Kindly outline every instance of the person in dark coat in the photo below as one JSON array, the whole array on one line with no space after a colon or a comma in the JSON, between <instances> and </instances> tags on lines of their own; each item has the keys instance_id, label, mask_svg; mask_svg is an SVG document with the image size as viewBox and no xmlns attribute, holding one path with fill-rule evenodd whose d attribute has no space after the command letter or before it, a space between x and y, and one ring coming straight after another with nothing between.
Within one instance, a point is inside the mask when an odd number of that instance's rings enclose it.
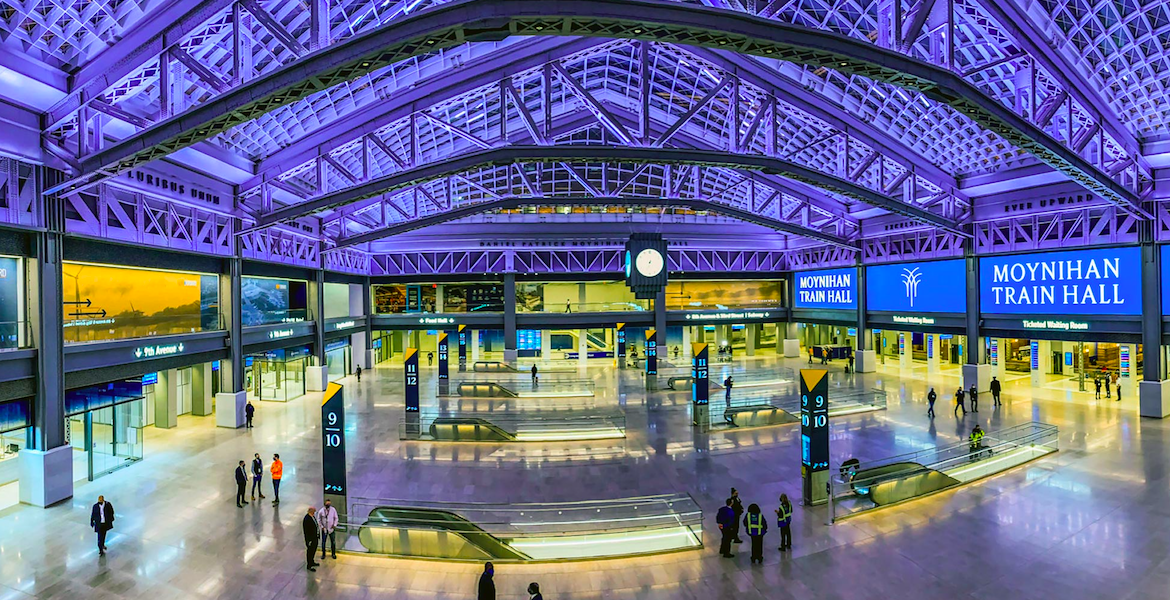
<instances>
[{"instance_id":1,"label":"person in dark coat","mask_svg":"<svg viewBox=\"0 0 1170 600\"><path fill-rule=\"evenodd\" d=\"M970 388L970 404L972 408L972 412L978 412L978 392L976 384L973 383Z\"/></svg>"},{"instance_id":2,"label":"person in dark coat","mask_svg":"<svg viewBox=\"0 0 1170 600\"><path fill-rule=\"evenodd\" d=\"M527 587L527 591L530 595L529 600L543 600L543 596L540 592L539 584L535 582L531 582Z\"/></svg>"},{"instance_id":3,"label":"person in dark coat","mask_svg":"<svg viewBox=\"0 0 1170 600\"><path fill-rule=\"evenodd\" d=\"M993 376L990 386L990 391L993 398L993 406L1000 406L1001 404L1000 396L1002 388L1001 384L996 377Z\"/></svg>"},{"instance_id":4,"label":"person in dark coat","mask_svg":"<svg viewBox=\"0 0 1170 600\"><path fill-rule=\"evenodd\" d=\"M309 571L315 571L318 564L315 560L315 553L318 547L319 533L317 522L315 515L316 509L313 507L309 507L307 513L303 519L303 530L306 547L307 567Z\"/></svg>"},{"instance_id":5,"label":"person in dark coat","mask_svg":"<svg viewBox=\"0 0 1170 600\"><path fill-rule=\"evenodd\" d=\"M964 398L965 392L960 386L955 393L955 408L954 413L957 417L959 411L962 410L964 417L967 412L964 403Z\"/></svg>"},{"instance_id":6,"label":"person in dark coat","mask_svg":"<svg viewBox=\"0 0 1170 600\"><path fill-rule=\"evenodd\" d=\"M716 516L716 520L719 527L721 536L720 547L720 555L726 558L732 558L735 556L731 552L731 544L734 538L733 528L736 518L732 505L732 499L728 498L725 502L725 506L719 509Z\"/></svg>"},{"instance_id":7,"label":"person in dark coat","mask_svg":"<svg viewBox=\"0 0 1170 600\"><path fill-rule=\"evenodd\" d=\"M753 503L747 508L747 513L744 517L742 524L751 539L751 562L755 563L758 562L762 564L763 560L762 552L763 544L763 537L767 532L768 528L767 524L767 520L757 504Z\"/></svg>"},{"instance_id":8,"label":"person in dark coat","mask_svg":"<svg viewBox=\"0 0 1170 600\"><path fill-rule=\"evenodd\" d=\"M744 513L744 508L738 494L737 488L731 488L731 494L730 499L732 503L731 506L734 512L735 519L732 528L733 541L736 543L743 543L743 540L739 537L740 521Z\"/></svg>"},{"instance_id":9,"label":"person in dark coat","mask_svg":"<svg viewBox=\"0 0 1170 600\"><path fill-rule=\"evenodd\" d=\"M928 409L927 413L928 417L933 418L935 415L934 409L934 405L937 399L937 394L932 386L929 391L927 396L928 404Z\"/></svg>"},{"instance_id":10,"label":"person in dark coat","mask_svg":"<svg viewBox=\"0 0 1170 600\"><path fill-rule=\"evenodd\" d=\"M253 428L253 420L255 409L251 402L248 401L245 408L246 418L246 428Z\"/></svg>"},{"instance_id":11,"label":"person in dark coat","mask_svg":"<svg viewBox=\"0 0 1170 600\"><path fill-rule=\"evenodd\" d=\"M496 600L496 592L493 578L494 574L494 568L493 563L487 562L484 567L484 571L479 578L477 600Z\"/></svg>"},{"instance_id":12,"label":"person in dark coat","mask_svg":"<svg viewBox=\"0 0 1170 600\"><path fill-rule=\"evenodd\" d=\"M97 501L93 506L91 512L91 526L97 534L97 542L99 550L99 555L105 555L106 547L105 542L108 531L112 529L115 516L112 505L104 500L104 496L99 495Z\"/></svg>"},{"instance_id":13,"label":"person in dark coat","mask_svg":"<svg viewBox=\"0 0 1170 600\"><path fill-rule=\"evenodd\" d=\"M235 480L237 487L236 501L237 507L242 507L248 503L245 498L247 483L248 479L244 461L240 460L235 471Z\"/></svg>"},{"instance_id":14,"label":"person in dark coat","mask_svg":"<svg viewBox=\"0 0 1170 600\"><path fill-rule=\"evenodd\" d=\"M359 364L355 370L356 377L358 382L361 380L362 368Z\"/></svg>"}]
</instances>

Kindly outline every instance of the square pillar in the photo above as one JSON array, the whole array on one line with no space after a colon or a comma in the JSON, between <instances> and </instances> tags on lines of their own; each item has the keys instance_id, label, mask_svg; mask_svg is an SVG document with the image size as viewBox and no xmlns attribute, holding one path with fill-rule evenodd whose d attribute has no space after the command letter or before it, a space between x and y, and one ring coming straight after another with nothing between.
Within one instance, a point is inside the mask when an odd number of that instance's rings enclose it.
<instances>
[{"instance_id":1,"label":"square pillar","mask_svg":"<svg viewBox=\"0 0 1170 600\"><path fill-rule=\"evenodd\" d=\"M588 350L588 330L582 329L578 331L578 354L579 368L583 369L587 366Z\"/></svg>"},{"instance_id":2,"label":"square pillar","mask_svg":"<svg viewBox=\"0 0 1170 600\"><path fill-rule=\"evenodd\" d=\"M941 340L939 334L926 334L927 363L927 373L938 373L941 369L941 361L940 357L941 347Z\"/></svg>"},{"instance_id":3,"label":"square pillar","mask_svg":"<svg viewBox=\"0 0 1170 600\"><path fill-rule=\"evenodd\" d=\"M756 347L758 346L761 330L761 324L746 324L744 329L745 333L745 352L746 356L755 356Z\"/></svg>"},{"instance_id":4,"label":"square pillar","mask_svg":"<svg viewBox=\"0 0 1170 600\"><path fill-rule=\"evenodd\" d=\"M245 390L236 392L221 392L216 395L215 403L216 423L217 427L234 428L232 429L243 427L245 423L245 409L247 402Z\"/></svg>"},{"instance_id":5,"label":"square pillar","mask_svg":"<svg viewBox=\"0 0 1170 600\"><path fill-rule=\"evenodd\" d=\"M546 361L552 360L553 356L552 357L551 336L551 330L545 329L541 329L541 360Z\"/></svg>"},{"instance_id":6,"label":"square pillar","mask_svg":"<svg viewBox=\"0 0 1170 600\"><path fill-rule=\"evenodd\" d=\"M1143 417L1162 419L1170 415L1170 380L1152 381L1143 380L1139 384L1139 414Z\"/></svg>"},{"instance_id":7,"label":"square pillar","mask_svg":"<svg viewBox=\"0 0 1170 600\"><path fill-rule=\"evenodd\" d=\"M506 273L504 279L504 363L513 364L517 358L516 290L514 273Z\"/></svg>"},{"instance_id":8,"label":"square pillar","mask_svg":"<svg viewBox=\"0 0 1170 600\"><path fill-rule=\"evenodd\" d=\"M691 327L682 327L682 345L680 357L687 357L691 348Z\"/></svg>"},{"instance_id":9,"label":"square pillar","mask_svg":"<svg viewBox=\"0 0 1170 600\"><path fill-rule=\"evenodd\" d=\"M26 448L19 452L19 494L21 503L43 508L73 497L73 451L71 446L65 444L46 451Z\"/></svg>"},{"instance_id":10,"label":"square pillar","mask_svg":"<svg viewBox=\"0 0 1170 600\"><path fill-rule=\"evenodd\" d=\"M899 360L899 367L904 372L911 371L912 348L906 332L898 332L897 337Z\"/></svg>"},{"instance_id":11,"label":"square pillar","mask_svg":"<svg viewBox=\"0 0 1170 600\"><path fill-rule=\"evenodd\" d=\"M306 390L310 392L324 392L329 381L327 365L314 366L306 367Z\"/></svg>"},{"instance_id":12,"label":"square pillar","mask_svg":"<svg viewBox=\"0 0 1170 600\"><path fill-rule=\"evenodd\" d=\"M962 368L964 390L969 390L973 383L977 386L977 390L981 393L990 392L991 370L990 365L984 364L964 364Z\"/></svg>"},{"instance_id":13,"label":"square pillar","mask_svg":"<svg viewBox=\"0 0 1170 600\"><path fill-rule=\"evenodd\" d=\"M153 387L154 393L155 427L162 429L174 428L177 424L177 416L176 405L178 401L177 394L178 374L176 370L158 371L158 380Z\"/></svg>"},{"instance_id":14,"label":"square pillar","mask_svg":"<svg viewBox=\"0 0 1170 600\"><path fill-rule=\"evenodd\" d=\"M211 363L204 363L200 365L196 365L191 368L192 376L191 388L192 400L192 415L197 416L210 416L213 412L212 380L214 376Z\"/></svg>"},{"instance_id":15,"label":"square pillar","mask_svg":"<svg viewBox=\"0 0 1170 600\"><path fill-rule=\"evenodd\" d=\"M1034 355L1029 358L1031 365L1037 366L1031 370L1031 381L1032 387L1041 387L1046 381L1046 376L1052 371L1051 358L1051 342L1040 340L1033 340L1031 343L1031 350Z\"/></svg>"},{"instance_id":16,"label":"square pillar","mask_svg":"<svg viewBox=\"0 0 1170 600\"><path fill-rule=\"evenodd\" d=\"M471 347L471 361L474 362L480 360L480 341L479 330L470 330L470 336L469 343Z\"/></svg>"},{"instance_id":17,"label":"square pillar","mask_svg":"<svg viewBox=\"0 0 1170 600\"><path fill-rule=\"evenodd\" d=\"M855 359L854 368L855 372L860 373L873 372L876 368L876 358L875 351L871 350L860 350L855 352Z\"/></svg>"}]
</instances>

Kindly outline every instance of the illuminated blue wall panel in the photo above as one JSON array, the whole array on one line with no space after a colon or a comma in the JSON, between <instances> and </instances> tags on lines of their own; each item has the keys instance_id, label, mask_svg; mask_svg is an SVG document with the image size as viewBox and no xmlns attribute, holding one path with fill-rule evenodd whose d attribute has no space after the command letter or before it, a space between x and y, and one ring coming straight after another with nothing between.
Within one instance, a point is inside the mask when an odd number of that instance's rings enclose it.
<instances>
[{"instance_id":1,"label":"illuminated blue wall panel","mask_svg":"<svg viewBox=\"0 0 1170 600\"><path fill-rule=\"evenodd\" d=\"M1140 315L1142 311L1140 248L1125 247L1005 256L984 257L980 259L980 297L981 311L986 314L1064 315Z\"/></svg>"},{"instance_id":2,"label":"illuminated blue wall panel","mask_svg":"<svg viewBox=\"0 0 1170 600\"><path fill-rule=\"evenodd\" d=\"M869 266L866 273L867 311L888 311L908 313L966 313L966 280L965 259Z\"/></svg>"},{"instance_id":3,"label":"illuminated blue wall panel","mask_svg":"<svg viewBox=\"0 0 1170 600\"><path fill-rule=\"evenodd\" d=\"M795 307L799 308L852 310L857 308L857 268L840 268L794 273L795 283Z\"/></svg>"}]
</instances>

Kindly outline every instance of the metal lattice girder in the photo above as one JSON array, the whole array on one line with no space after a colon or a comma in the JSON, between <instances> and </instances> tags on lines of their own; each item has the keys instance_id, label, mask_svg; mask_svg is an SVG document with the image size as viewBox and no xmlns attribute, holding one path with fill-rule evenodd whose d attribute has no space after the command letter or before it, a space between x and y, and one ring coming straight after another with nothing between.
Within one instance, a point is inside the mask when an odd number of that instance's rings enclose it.
<instances>
[{"instance_id":1,"label":"metal lattice girder","mask_svg":"<svg viewBox=\"0 0 1170 600\"><path fill-rule=\"evenodd\" d=\"M627 0L577 0L573 2L508 0L477 0L449 4L391 24L306 57L82 159L79 176L61 187L65 189L87 184L104 172L118 172L167 155L293 101L412 56L473 41L500 39L513 35L565 35L636 38L719 48L821 67L911 89L947 105L1070 176L1074 180L1136 215L1150 217L1140 206L1137 177L1131 179L1132 190L1109 176L1126 172L1125 161L1097 167L1029 121L951 71L857 39L723 11L712 11L681 4Z\"/></svg>"},{"instance_id":2,"label":"metal lattice girder","mask_svg":"<svg viewBox=\"0 0 1170 600\"><path fill-rule=\"evenodd\" d=\"M320 246L322 242L317 238L277 228L244 232L239 235L240 245L240 256L246 259L315 268L321 268Z\"/></svg>"},{"instance_id":3,"label":"metal lattice girder","mask_svg":"<svg viewBox=\"0 0 1170 600\"><path fill-rule=\"evenodd\" d=\"M789 161L757 155L730 155L723 152L666 148L632 148L589 146L546 146L542 147L513 147L479 151L451 158L441 163L417 167L288 207L261 214L256 225L263 226L320 212L428 181L448 176L479 167L520 162L580 161L702 165L745 170L777 175L831 189L870 205L923 221L960 235L965 235L957 224L924 209L908 205L843 179L813 170Z\"/></svg>"},{"instance_id":4,"label":"metal lattice girder","mask_svg":"<svg viewBox=\"0 0 1170 600\"><path fill-rule=\"evenodd\" d=\"M881 237L862 239L863 262L867 264L933 259L964 256L964 239L945 232L929 231L914 231L898 234L891 234Z\"/></svg>"},{"instance_id":5,"label":"metal lattice girder","mask_svg":"<svg viewBox=\"0 0 1170 600\"><path fill-rule=\"evenodd\" d=\"M0 223L11 226L30 228L43 226L43 217L42 204L38 187L38 179L35 166L10 158L0 158Z\"/></svg>"},{"instance_id":6,"label":"metal lattice girder","mask_svg":"<svg viewBox=\"0 0 1170 600\"><path fill-rule=\"evenodd\" d=\"M69 234L157 247L227 256L234 255L234 238L238 220L234 217L150 197L146 195L117 188L109 184L102 184L93 189L64 196L66 206L65 229Z\"/></svg>"},{"instance_id":7,"label":"metal lattice girder","mask_svg":"<svg viewBox=\"0 0 1170 600\"><path fill-rule=\"evenodd\" d=\"M370 257L371 275L377 276L420 275L461 275L511 272L524 273L620 273L624 268L624 251L619 248L608 249L496 250L471 250L415 252L411 251L377 254ZM737 251L702 249L670 249L667 253L667 269L673 272L704 273L752 272L775 273L786 270L789 251ZM853 261L852 254L843 253Z\"/></svg>"},{"instance_id":8,"label":"metal lattice girder","mask_svg":"<svg viewBox=\"0 0 1170 600\"><path fill-rule=\"evenodd\" d=\"M788 270L800 270L836 266L851 266L857 263L857 255L842 251L840 248L829 246L808 248L787 251L786 257Z\"/></svg>"},{"instance_id":9,"label":"metal lattice girder","mask_svg":"<svg viewBox=\"0 0 1170 600\"><path fill-rule=\"evenodd\" d=\"M322 253L323 268L328 271L340 272L363 275L368 275L371 271L371 259L369 254L352 248L329 249Z\"/></svg>"},{"instance_id":10,"label":"metal lattice girder","mask_svg":"<svg viewBox=\"0 0 1170 600\"><path fill-rule=\"evenodd\" d=\"M1103 206L1070 211L1029 215L991 220L975 224L975 251L979 254L987 254L1112 244L1133 243L1140 241L1140 224L1136 218L1112 206Z\"/></svg>"}]
</instances>

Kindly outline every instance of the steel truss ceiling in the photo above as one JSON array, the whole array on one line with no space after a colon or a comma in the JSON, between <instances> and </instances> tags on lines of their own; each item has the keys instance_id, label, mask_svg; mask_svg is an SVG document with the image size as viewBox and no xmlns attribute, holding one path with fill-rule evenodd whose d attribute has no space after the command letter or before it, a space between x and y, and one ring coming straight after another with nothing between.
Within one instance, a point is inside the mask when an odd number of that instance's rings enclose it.
<instances>
[{"instance_id":1,"label":"steel truss ceiling","mask_svg":"<svg viewBox=\"0 0 1170 600\"><path fill-rule=\"evenodd\" d=\"M719 151L740 158L765 157L805 169L795 182L790 168L760 174L759 165L683 166L678 163L604 160L548 163L536 155L527 164L556 183L545 196L579 192L604 197L611 187L590 177L625 177L669 191L669 179L689 170L732 191L746 180L777 195L777 205L802 207L813 217L800 223L851 242L860 219L891 211L944 230L970 221L970 201L957 191L956 178L1020 166L1037 157L1141 220L1150 216L1141 203L1152 184L1139 144L1170 135L1166 96L1170 9L1161 1L1017 0L845 0L733 0L718 3L738 13L701 8L696 1L648 2L617 0L338 1L208 0L187 6L175 0L74 3L29 0L0 8L0 43L75 74L68 94L44 116L46 149L75 167L73 191L115 173L205 141L256 162L256 178L240 186L250 211L264 221L277 211L456 156L512 146L606 145L616 150L649 149ZM370 207L409 206L403 199L468 180L469 173L456 173L324 213L326 234L343 241L392 224ZM695 184L690 199L720 201ZM656 41L603 41L615 37Z\"/></svg>"}]
</instances>

